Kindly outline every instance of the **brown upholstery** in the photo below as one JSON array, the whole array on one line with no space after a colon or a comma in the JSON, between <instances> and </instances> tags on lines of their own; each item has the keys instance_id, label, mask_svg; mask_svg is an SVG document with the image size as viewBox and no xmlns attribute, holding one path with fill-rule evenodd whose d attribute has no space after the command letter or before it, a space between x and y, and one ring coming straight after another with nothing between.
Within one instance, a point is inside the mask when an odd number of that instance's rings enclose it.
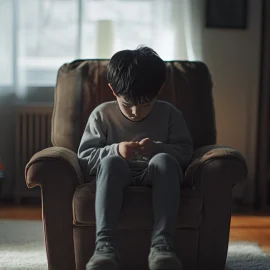
<instances>
[{"instance_id":1,"label":"brown upholstery","mask_svg":"<svg viewBox=\"0 0 270 270\"><path fill-rule=\"evenodd\" d=\"M98 104L113 99L106 80L106 66L108 61L94 60L79 60L63 65L59 70L55 92L55 102L52 125L52 140L54 147L46 149L33 156L26 167L25 175L27 184L29 188L40 185L42 193L42 206L44 228L49 270L84 270L86 264L94 250L95 240L95 214L94 210L95 194L95 182L93 178L84 176L80 168L76 154L79 142L88 117L91 112ZM159 98L170 102L176 106L182 111L191 132L195 146L195 151L191 163L185 172L186 181L181 188L181 199L175 239L177 253L181 257L186 269L203 270L224 270L228 245L231 214L231 199L232 189L235 184L245 179L247 172L245 160L238 150L228 147L215 145L216 141L216 136L211 77L207 68L204 64L199 62L174 61L167 62L168 78L164 89ZM130 187L124 193L124 201L119 222L120 249L123 260L123 270L146 270L151 235L152 217L151 188L143 187Z\"/></svg>"}]
</instances>

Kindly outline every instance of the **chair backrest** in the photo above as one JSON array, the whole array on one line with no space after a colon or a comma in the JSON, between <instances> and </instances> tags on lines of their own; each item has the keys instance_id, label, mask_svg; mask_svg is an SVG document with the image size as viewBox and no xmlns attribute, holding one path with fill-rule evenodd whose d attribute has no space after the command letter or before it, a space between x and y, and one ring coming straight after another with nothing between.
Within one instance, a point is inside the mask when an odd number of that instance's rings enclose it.
<instances>
[{"instance_id":1,"label":"chair backrest","mask_svg":"<svg viewBox=\"0 0 270 270\"><path fill-rule=\"evenodd\" d=\"M77 152L78 146L88 118L93 109L101 103L115 99L111 91L108 86L106 76L108 60L76 60L76 61L62 65L58 72L52 121L52 142L54 146L64 147ZM177 61L166 61L168 75L165 86L158 99L164 100L171 103L181 110L185 118L193 139L195 149L202 146L216 143L216 131L214 109L212 94L212 80L207 66L201 62Z\"/></svg>"}]
</instances>

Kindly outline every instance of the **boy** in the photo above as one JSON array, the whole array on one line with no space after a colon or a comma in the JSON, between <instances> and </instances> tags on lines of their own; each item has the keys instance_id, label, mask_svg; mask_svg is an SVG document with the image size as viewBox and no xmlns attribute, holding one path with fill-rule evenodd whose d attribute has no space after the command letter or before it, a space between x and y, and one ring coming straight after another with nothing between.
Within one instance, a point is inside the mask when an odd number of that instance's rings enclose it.
<instances>
[{"instance_id":1,"label":"boy","mask_svg":"<svg viewBox=\"0 0 270 270\"><path fill-rule=\"evenodd\" d=\"M181 113L171 104L156 99L165 82L166 76L166 65L156 52L147 47L140 47L135 50L126 50L118 52L109 61L107 77L110 88L117 101L103 103L93 110L90 116L78 150L78 156L83 169L92 175L96 175L96 249L92 257L86 266L87 270L120 270L120 256L117 249L117 239L115 233L122 203L123 191L126 187L133 185L152 186L153 198L154 226L152 236L152 240L148 262L150 270L178 270L182 269L181 263L174 251L173 237L175 232L180 193L180 184L183 180L182 168L187 167L193 152L191 136Z\"/></svg>"}]
</instances>

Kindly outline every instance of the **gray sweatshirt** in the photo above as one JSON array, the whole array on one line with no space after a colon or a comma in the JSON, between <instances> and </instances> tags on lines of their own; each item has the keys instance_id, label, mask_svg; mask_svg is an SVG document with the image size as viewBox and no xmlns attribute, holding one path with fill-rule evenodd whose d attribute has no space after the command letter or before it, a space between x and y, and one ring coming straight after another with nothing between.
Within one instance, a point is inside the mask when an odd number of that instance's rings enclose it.
<instances>
[{"instance_id":1,"label":"gray sweatshirt","mask_svg":"<svg viewBox=\"0 0 270 270\"><path fill-rule=\"evenodd\" d=\"M131 121L123 115L118 105L117 101L110 101L97 106L90 115L78 149L78 157L83 170L91 175L95 175L101 160L108 155L120 155L118 151L118 144L123 141L139 141L145 138L151 138L157 145L158 152L163 153L167 153L173 156L179 163L183 167L187 166L191 158L193 151L193 146L191 136L181 112L171 104L163 101L156 101L150 114L144 119L138 122ZM131 169L136 171L141 170L147 167L149 160L139 156L137 159L128 162Z\"/></svg>"}]
</instances>

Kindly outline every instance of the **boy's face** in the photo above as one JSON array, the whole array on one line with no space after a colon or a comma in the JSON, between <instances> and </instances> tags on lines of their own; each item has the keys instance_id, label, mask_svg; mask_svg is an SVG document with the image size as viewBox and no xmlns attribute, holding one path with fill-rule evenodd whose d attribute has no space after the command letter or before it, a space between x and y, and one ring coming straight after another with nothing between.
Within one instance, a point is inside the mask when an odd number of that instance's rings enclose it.
<instances>
[{"instance_id":1,"label":"boy's face","mask_svg":"<svg viewBox=\"0 0 270 270\"><path fill-rule=\"evenodd\" d=\"M123 114L132 121L139 121L143 119L149 115L153 107L155 99L152 102L140 105L133 105L126 102L123 97L119 96L121 97L116 96L119 106Z\"/></svg>"},{"instance_id":2,"label":"boy's face","mask_svg":"<svg viewBox=\"0 0 270 270\"><path fill-rule=\"evenodd\" d=\"M126 117L132 121L139 121L143 119L149 115L152 109L155 102L155 99L152 101L148 103L140 105L133 105L125 101L124 97L122 96L117 96L114 92L111 86L109 84L109 86L112 90L114 95L116 98L119 105L121 111Z\"/></svg>"}]
</instances>

